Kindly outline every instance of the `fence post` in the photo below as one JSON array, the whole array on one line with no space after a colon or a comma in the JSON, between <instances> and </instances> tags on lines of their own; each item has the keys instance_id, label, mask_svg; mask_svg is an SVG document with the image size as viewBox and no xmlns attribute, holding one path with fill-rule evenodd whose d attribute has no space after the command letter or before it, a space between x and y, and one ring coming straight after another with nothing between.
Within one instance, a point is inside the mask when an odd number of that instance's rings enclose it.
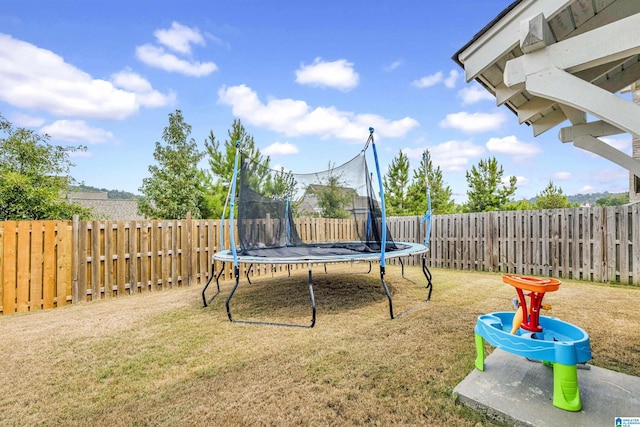
<instances>
[{"instance_id":1,"label":"fence post","mask_svg":"<svg viewBox=\"0 0 640 427\"><path fill-rule=\"evenodd\" d=\"M497 228L496 224L497 220L497 216L496 212L489 212L487 216L487 247L488 255L487 259L489 262L489 270L487 271L493 272L498 271L498 262L499 262L497 249L498 245L497 238Z\"/></svg>"},{"instance_id":2,"label":"fence post","mask_svg":"<svg viewBox=\"0 0 640 427\"><path fill-rule=\"evenodd\" d=\"M193 249L192 232L192 216L191 211L188 211L186 218L186 222L183 227L183 232L186 232L186 247L182 249L182 253L186 258L186 272L182 272L186 275L186 285L191 287L192 283L192 253ZM185 263L182 264L184 267Z\"/></svg>"},{"instance_id":3,"label":"fence post","mask_svg":"<svg viewBox=\"0 0 640 427\"><path fill-rule=\"evenodd\" d=\"M78 287L78 271L79 253L78 255L79 247L79 215L73 215L72 220L72 247L71 252L72 260L71 264L72 272L71 271L72 279L72 304L78 303L80 299L80 295Z\"/></svg>"}]
</instances>

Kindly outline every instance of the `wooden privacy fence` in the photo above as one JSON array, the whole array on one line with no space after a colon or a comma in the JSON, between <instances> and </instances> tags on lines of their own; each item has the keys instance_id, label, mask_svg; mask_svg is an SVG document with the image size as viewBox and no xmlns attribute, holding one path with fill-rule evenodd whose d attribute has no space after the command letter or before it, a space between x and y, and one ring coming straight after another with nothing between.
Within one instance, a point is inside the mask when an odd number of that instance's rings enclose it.
<instances>
[{"instance_id":1,"label":"wooden privacy fence","mask_svg":"<svg viewBox=\"0 0 640 427\"><path fill-rule=\"evenodd\" d=\"M147 292L195 284L204 284L211 275L211 256L218 248L220 221L205 220L121 221L12 221L0 222L0 310L3 314L15 312L32 311L61 306L67 304L127 294Z\"/></svg>"},{"instance_id":2,"label":"wooden privacy fence","mask_svg":"<svg viewBox=\"0 0 640 427\"><path fill-rule=\"evenodd\" d=\"M0 221L0 313L32 311L62 306L68 304L135 293L149 292L195 284L204 285L212 275L211 256L219 250L221 221L217 220L186 220L123 221ZM353 221L332 219L300 218L297 225L302 241L333 241L354 239ZM257 275L271 274L287 270L287 265L256 265L251 268L250 274ZM228 221L224 221L223 246L229 248ZM242 265L242 274L249 272L250 265ZM231 278L232 269L226 268L226 278ZM218 263L215 268L218 272L222 266Z\"/></svg>"},{"instance_id":3,"label":"wooden privacy fence","mask_svg":"<svg viewBox=\"0 0 640 427\"><path fill-rule=\"evenodd\" d=\"M220 220L156 220L152 221L0 221L0 312L8 313L40 310L78 302L191 285L203 285L212 275L211 256L219 249ZM517 211L433 216L427 261L430 266L455 269L488 271L639 285L640 281L640 206L623 206L534 211ZM351 220L301 218L296 221L302 241L337 241L354 239L355 227ZM419 216L388 218L389 229L395 241L424 242L426 227ZM255 276L287 271L284 265L255 265L249 273ZM227 223L223 230L225 248L229 247ZM409 257L408 264L419 264L420 256ZM249 266L242 265L242 275L247 274ZM226 278L230 278L231 269L226 269Z\"/></svg>"},{"instance_id":4,"label":"wooden privacy fence","mask_svg":"<svg viewBox=\"0 0 640 427\"><path fill-rule=\"evenodd\" d=\"M497 271L507 273L565 278L636 285L640 284L640 205L613 207L600 207L531 211L514 211L434 216L430 244L429 261L431 266L468 270Z\"/></svg>"}]
</instances>

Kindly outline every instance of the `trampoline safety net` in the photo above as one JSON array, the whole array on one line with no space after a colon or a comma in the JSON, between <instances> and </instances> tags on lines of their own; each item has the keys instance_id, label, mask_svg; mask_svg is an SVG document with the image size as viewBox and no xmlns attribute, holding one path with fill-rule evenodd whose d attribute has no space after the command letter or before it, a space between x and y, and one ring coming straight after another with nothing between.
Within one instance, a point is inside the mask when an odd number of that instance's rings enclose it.
<instances>
[{"instance_id":1,"label":"trampoline safety net","mask_svg":"<svg viewBox=\"0 0 640 427\"><path fill-rule=\"evenodd\" d=\"M304 174L272 170L243 156L240 170L237 221L239 255L263 257L291 257L311 255L329 256L371 252L380 253L382 238L382 213L379 198L372 185L372 176L369 172L366 160L366 148L354 158L339 166L331 166L323 172ZM385 253L403 248L394 242L387 227ZM318 228L330 223L332 219L341 219L338 233Z\"/></svg>"}]
</instances>

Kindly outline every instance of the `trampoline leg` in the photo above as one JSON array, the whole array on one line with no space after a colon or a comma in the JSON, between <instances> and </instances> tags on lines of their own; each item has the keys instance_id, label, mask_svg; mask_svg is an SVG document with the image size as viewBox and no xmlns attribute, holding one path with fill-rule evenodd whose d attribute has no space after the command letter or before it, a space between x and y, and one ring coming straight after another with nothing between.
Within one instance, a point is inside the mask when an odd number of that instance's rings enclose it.
<instances>
[{"instance_id":1,"label":"trampoline leg","mask_svg":"<svg viewBox=\"0 0 640 427\"><path fill-rule=\"evenodd\" d=\"M428 290L428 295L426 301L429 301L431 297L433 287L432 286L432 275L428 268L426 264L426 255L422 254L422 267L423 273L427 281L427 285L426 287Z\"/></svg>"},{"instance_id":2,"label":"trampoline leg","mask_svg":"<svg viewBox=\"0 0 640 427\"><path fill-rule=\"evenodd\" d=\"M313 289L312 272L312 265L310 262L308 265L308 281L310 297L312 308L312 319L309 328L313 328L315 324L316 320L316 306ZM326 265L325 263L325 267L326 269Z\"/></svg>"},{"instance_id":3,"label":"trampoline leg","mask_svg":"<svg viewBox=\"0 0 640 427\"><path fill-rule=\"evenodd\" d=\"M426 256L423 254L421 258L422 262L422 271L427 281L427 286L421 286L415 281L406 277L404 271L404 264L401 258L399 261L402 267L402 278L410 282L419 286L423 287L428 290L428 295L425 301L429 301L431 297L432 289L432 276L426 264Z\"/></svg>"},{"instance_id":4,"label":"trampoline leg","mask_svg":"<svg viewBox=\"0 0 640 427\"><path fill-rule=\"evenodd\" d=\"M427 285L423 286L412 280L404 276L404 264L401 259L399 260L402 267L402 278L420 287L428 290L428 292L426 300L415 305L399 313L394 315L392 304L391 297L384 279L385 272L383 267L381 267L381 279L386 293L389 300L390 311L391 319L399 318L421 306L430 300L432 292L432 278L431 273L428 268L426 264L426 256L422 255L422 270L425 277L427 281Z\"/></svg>"},{"instance_id":5,"label":"trampoline leg","mask_svg":"<svg viewBox=\"0 0 640 427\"><path fill-rule=\"evenodd\" d=\"M388 299L389 303L390 319L394 319L393 307L392 300L389 290L386 283L384 279L385 271L385 267L380 267L380 276L383 287L386 295Z\"/></svg>"},{"instance_id":6,"label":"trampoline leg","mask_svg":"<svg viewBox=\"0 0 640 427\"><path fill-rule=\"evenodd\" d=\"M252 283L250 279L250 274L253 264L254 263L250 264L246 272L246 274L247 280L249 284L253 284Z\"/></svg>"},{"instance_id":7,"label":"trampoline leg","mask_svg":"<svg viewBox=\"0 0 640 427\"><path fill-rule=\"evenodd\" d=\"M239 268L240 267L234 266L234 270L235 284L225 302L228 317L231 322L235 322L231 314L230 307L230 302L239 284L240 275Z\"/></svg>"},{"instance_id":8,"label":"trampoline leg","mask_svg":"<svg viewBox=\"0 0 640 427\"><path fill-rule=\"evenodd\" d=\"M225 264L223 261L220 272L217 276L215 273L215 264L216 263L212 262L212 274L202 291L203 305L206 308L220 292L219 277L224 271ZM216 293L207 301L206 295L206 291L208 287L214 278L215 276L216 281L217 289Z\"/></svg>"},{"instance_id":9,"label":"trampoline leg","mask_svg":"<svg viewBox=\"0 0 640 427\"><path fill-rule=\"evenodd\" d=\"M308 282L310 298L312 309L312 316L310 325L309 326L293 324L259 321L237 320L233 318L230 308L230 303L239 285L240 273L239 268L235 266L234 270L235 284L226 300L226 309L229 320L234 323L239 323L260 325L281 326L290 327L313 328L316 321L316 304L313 290L312 273L312 264L309 262Z\"/></svg>"}]
</instances>

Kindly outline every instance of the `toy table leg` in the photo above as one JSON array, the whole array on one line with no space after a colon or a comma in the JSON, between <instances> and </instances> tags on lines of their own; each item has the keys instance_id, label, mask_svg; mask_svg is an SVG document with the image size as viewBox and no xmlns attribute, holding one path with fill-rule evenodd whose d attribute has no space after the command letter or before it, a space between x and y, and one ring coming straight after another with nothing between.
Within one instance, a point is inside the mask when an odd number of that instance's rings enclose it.
<instances>
[{"instance_id":1,"label":"toy table leg","mask_svg":"<svg viewBox=\"0 0 640 427\"><path fill-rule=\"evenodd\" d=\"M553 363L554 382L553 405L561 409L569 411L581 411L581 401L578 387L577 370L577 365L566 365L558 363Z\"/></svg>"},{"instance_id":2,"label":"toy table leg","mask_svg":"<svg viewBox=\"0 0 640 427\"><path fill-rule=\"evenodd\" d=\"M484 357L485 355L484 340L482 336L478 334L475 334L475 339L477 355L475 362L475 367L480 371L484 371Z\"/></svg>"}]
</instances>

